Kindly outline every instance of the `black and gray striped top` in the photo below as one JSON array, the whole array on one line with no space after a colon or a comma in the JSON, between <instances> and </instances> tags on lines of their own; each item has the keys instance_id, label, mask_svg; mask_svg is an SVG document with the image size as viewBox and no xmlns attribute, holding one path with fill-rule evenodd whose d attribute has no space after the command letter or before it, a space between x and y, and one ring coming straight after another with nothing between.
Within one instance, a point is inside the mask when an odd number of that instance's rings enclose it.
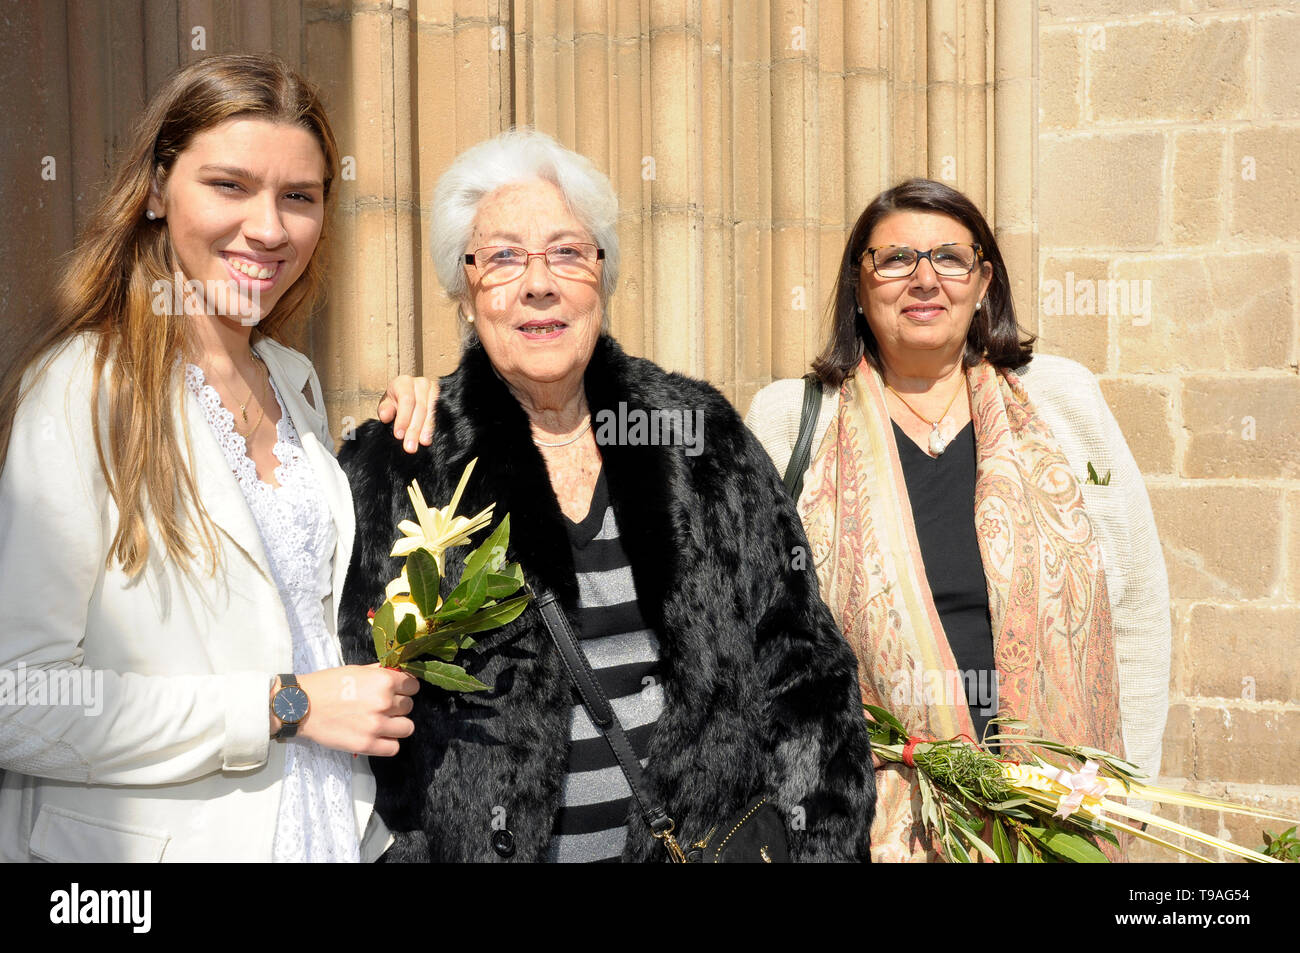
<instances>
[{"instance_id":1,"label":"black and gray striped top","mask_svg":"<svg viewBox=\"0 0 1300 953\"><path fill-rule=\"evenodd\" d=\"M622 547L603 472L599 475L588 515L580 524L567 521L579 590L578 637L600 685L619 718L636 755L645 763L650 738L663 706L662 690L658 682L658 640L641 615L628 559ZM617 861L625 844L632 793L605 738L588 717L574 689L570 721L568 766L558 815L546 858L552 862Z\"/></svg>"}]
</instances>

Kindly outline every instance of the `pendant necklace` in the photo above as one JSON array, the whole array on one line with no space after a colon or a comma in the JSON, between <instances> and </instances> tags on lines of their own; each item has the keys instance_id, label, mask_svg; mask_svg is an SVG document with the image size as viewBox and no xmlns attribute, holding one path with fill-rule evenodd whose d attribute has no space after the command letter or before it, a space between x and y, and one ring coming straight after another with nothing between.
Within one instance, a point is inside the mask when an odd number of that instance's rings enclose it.
<instances>
[{"instance_id":1,"label":"pendant necklace","mask_svg":"<svg viewBox=\"0 0 1300 953\"><path fill-rule=\"evenodd\" d=\"M927 443L930 451L936 458L942 454L950 442L941 432L939 426L946 417L957 397L965 387L964 375L961 384L955 392L940 417L933 421L921 414L895 389L886 380L885 385L904 405L914 415L932 427Z\"/></svg>"},{"instance_id":2,"label":"pendant necklace","mask_svg":"<svg viewBox=\"0 0 1300 953\"><path fill-rule=\"evenodd\" d=\"M232 428L247 441L261 424L265 414L265 394L266 384L269 380L269 374L260 391L261 401L261 411L255 424L245 432L241 433L237 425ZM244 426L248 427L248 417L247 408L252 398L253 388L250 384L248 393L244 401L239 404L239 414ZM261 357L254 351L249 351L256 363L261 363Z\"/></svg>"},{"instance_id":3,"label":"pendant necklace","mask_svg":"<svg viewBox=\"0 0 1300 953\"><path fill-rule=\"evenodd\" d=\"M239 404L239 411L244 425L247 426L248 422L247 406L252 397L252 385L250 385L248 392L243 402Z\"/></svg>"}]
</instances>

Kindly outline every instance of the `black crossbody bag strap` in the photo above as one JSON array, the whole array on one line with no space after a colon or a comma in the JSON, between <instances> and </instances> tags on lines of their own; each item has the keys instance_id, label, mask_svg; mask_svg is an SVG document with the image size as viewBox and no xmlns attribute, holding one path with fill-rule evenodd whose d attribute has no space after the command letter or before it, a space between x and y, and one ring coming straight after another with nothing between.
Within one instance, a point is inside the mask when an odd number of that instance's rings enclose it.
<instances>
[{"instance_id":1,"label":"black crossbody bag strap","mask_svg":"<svg viewBox=\"0 0 1300 953\"><path fill-rule=\"evenodd\" d=\"M646 797L641 765L623 730L620 722L595 678L586 655L580 647L554 593L545 590L537 596L536 604L548 631L559 651L568 675L578 692L583 706L610 746L631 790L643 818L657 839L663 840L674 862L685 862L685 857L673 835L674 823L662 806Z\"/></svg>"},{"instance_id":2,"label":"black crossbody bag strap","mask_svg":"<svg viewBox=\"0 0 1300 953\"><path fill-rule=\"evenodd\" d=\"M815 374L809 374L804 377L805 387L798 436L783 479L784 484L791 497L797 501L802 491L804 475L810 462L814 432L822 397L820 382Z\"/></svg>"}]
</instances>

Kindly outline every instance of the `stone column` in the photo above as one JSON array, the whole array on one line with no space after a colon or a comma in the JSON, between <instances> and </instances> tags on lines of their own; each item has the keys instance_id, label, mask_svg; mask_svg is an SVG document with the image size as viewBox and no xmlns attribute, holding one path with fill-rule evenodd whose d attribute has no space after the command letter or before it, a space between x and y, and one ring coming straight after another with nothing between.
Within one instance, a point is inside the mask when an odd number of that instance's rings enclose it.
<instances>
[{"instance_id":1,"label":"stone column","mask_svg":"<svg viewBox=\"0 0 1300 953\"><path fill-rule=\"evenodd\" d=\"M993 203L991 219L1010 279L1018 322L1032 332L1037 328L1037 218L1035 205L1037 106L1037 14L1035 5L1009 0L997 0L993 11L996 19L994 68Z\"/></svg>"}]
</instances>

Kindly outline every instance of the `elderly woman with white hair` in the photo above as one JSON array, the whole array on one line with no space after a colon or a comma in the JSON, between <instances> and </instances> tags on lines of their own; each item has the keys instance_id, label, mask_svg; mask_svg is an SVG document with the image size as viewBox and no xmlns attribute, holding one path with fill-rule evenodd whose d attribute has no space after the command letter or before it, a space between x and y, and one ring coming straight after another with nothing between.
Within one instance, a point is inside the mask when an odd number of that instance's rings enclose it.
<instances>
[{"instance_id":1,"label":"elderly woman with white hair","mask_svg":"<svg viewBox=\"0 0 1300 953\"><path fill-rule=\"evenodd\" d=\"M457 658L490 689L467 695L426 687L414 699L415 732L397 757L373 764L379 786L377 809L397 838L387 861L780 860L864 860L874 802L874 783L853 655L819 596L799 518L766 454L725 399L711 386L628 356L607 333L607 306L618 272L617 202L609 182L590 162L537 132L512 130L463 152L439 181L434 202L431 245L441 283L458 304L465 343L457 370L440 381L432 443L408 455L376 421L362 426L340 455L355 501L357 538L341 609L341 639L349 662L374 661L366 619L401 566L388 555L396 523L410 515L405 486L417 479L430 502L445 503L469 460L479 461L460 504L465 513L493 503L511 518L510 553L539 597L513 622L484 636ZM447 577L456 579L463 564L459 549L448 553Z\"/></svg>"}]
</instances>

